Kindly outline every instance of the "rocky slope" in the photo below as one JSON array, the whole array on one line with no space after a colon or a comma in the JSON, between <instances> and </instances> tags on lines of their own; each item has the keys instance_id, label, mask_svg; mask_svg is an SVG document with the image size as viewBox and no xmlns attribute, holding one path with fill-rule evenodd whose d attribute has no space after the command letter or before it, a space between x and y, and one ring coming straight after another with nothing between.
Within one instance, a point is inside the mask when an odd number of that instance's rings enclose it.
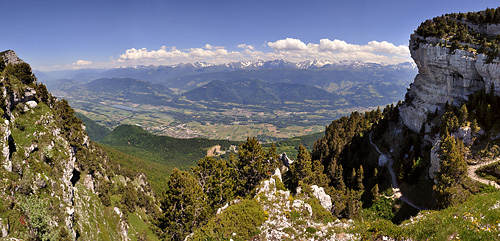
<instances>
[{"instance_id":1,"label":"rocky slope","mask_svg":"<svg viewBox=\"0 0 500 241\"><path fill-rule=\"evenodd\" d=\"M127 240L130 236L126 213L141 209L136 196L141 196L145 203L154 206L153 194L144 175L125 174L118 164L111 161L100 147L91 142L85 132L85 127L64 100L58 100L48 93L44 85L38 83L31 71L30 66L17 57L14 51L0 52L0 147L2 152L0 158L0 223L1 237L34 240ZM136 195L135 200L127 201L125 189Z\"/></svg>"}]
</instances>

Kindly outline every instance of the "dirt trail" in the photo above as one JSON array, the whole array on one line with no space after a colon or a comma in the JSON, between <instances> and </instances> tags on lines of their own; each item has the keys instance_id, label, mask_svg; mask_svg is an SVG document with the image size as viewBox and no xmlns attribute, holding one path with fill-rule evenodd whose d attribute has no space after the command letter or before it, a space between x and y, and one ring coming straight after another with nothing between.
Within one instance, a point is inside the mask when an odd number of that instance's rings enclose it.
<instances>
[{"instance_id":1,"label":"dirt trail","mask_svg":"<svg viewBox=\"0 0 500 241\"><path fill-rule=\"evenodd\" d=\"M500 185L499 185L495 182L490 180L484 179L480 177L475 173L477 169L491 164L499 161L500 159L500 158L497 158L490 161L474 165L469 165L468 168L468 176L472 179L476 181L480 182L484 184L491 185L498 189L500 189Z\"/></svg>"},{"instance_id":2,"label":"dirt trail","mask_svg":"<svg viewBox=\"0 0 500 241\"><path fill-rule=\"evenodd\" d=\"M381 152L379 148L372 141L372 132L370 132L369 137L370 144L372 145L381 156L379 159L380 161L380 158L385 158L386 162L384 162L388 167L391 177L391 181L393 188L394 193L397 198L399 196L400 200L404 201L405 202L409 205L418 210L423 210L423 209L406 198L400 190L397 182L396 175L393 168L393 161L390 155L385 154Z\"/></svg>"}]
</instances>

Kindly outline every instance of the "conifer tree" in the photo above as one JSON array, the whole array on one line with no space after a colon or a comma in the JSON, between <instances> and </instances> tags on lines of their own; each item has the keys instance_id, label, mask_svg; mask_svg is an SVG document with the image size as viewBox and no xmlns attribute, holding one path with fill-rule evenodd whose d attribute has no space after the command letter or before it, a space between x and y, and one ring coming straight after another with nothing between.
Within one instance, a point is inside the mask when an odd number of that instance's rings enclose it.
<instances>
[{"instance_id":1,"label":"conifer tree","mask_svg":"<svg viewBox=\"0 0 500 241\"><path fill-rule=\"evenodd\" d=\"M165 238L173 240L182 240L196 228L200 227L207 220L208 206L206 203L206 196L198 182L192 175L185 171L181 171L175 168L172 172L168 181L167 182L168 188L165 194L164 198L161 202L162 213L158 220L159 226Z\"/></svg>"},{"instance_id":2,"label":"conifer tree","mask_svg":"<svg viewBox=\"0 0 500 241\"><path fill-rule=\"evenodd\" d=\"M439 207L443 208L464 201L470 192L462 187L467 177L467 165L464 159L464 147L462 142L451 136L447 136L441 144L440 167L436 175L437 183L434 187Z\"/></svg>"},{"instance_id":3,"label":"conifer tree","mask_svg":"<svg viewBox=\"0 0 500 241\"><path fill-rule=\"evenodd\" d=\"M212 211L223 205L235 195L236 183L236 173L234 169L226 160L218 159L218 160L213 157L207 157L200 159L195 167L191 168L193 174L206 195L208 204L212 209Z\"/></svg>"},{"instance_id":4,"label":"conifer tree","mask_svg":"<svg viewBox=\"0 0 500 241\"><path fill-rule=\"evenodd\" d=\"M310 154L307 151L303 145L300 145L298 149L298 153L296 159L292 164L290 167L290 170L292 174L292 187L297 187L299 181L302 181L302 183L307 184L311 184L313 176L312 163Z\"/></svg>"},{"instance_id":5,"label":"conifer tree","mask_svg":"<svg viewBox=\"0 0 500 241\"><path fill-rule=\"evenodd\" d=\"M464 103L460 109L459 114L459 120L458 118L460 126L464 126L466 124L468 116L468 112L467 108L465 104Z\"/></svg>"},{"instance_id":6,"label":"conifer tree","mask_svg":"<svg viewBox=\"0 0 500 241\"><path fill-rule=\"evenodd\" d=\"M252 137L247 139L245 143L240 144L238 152L238 158L236 161L235 165L238 175L238 179L243 182L239 191L238 194L242 196L246 195L260 183L260 181L271 176L272 168L272 163L274 160L266 160L266 153L263 151L262 147L256 138Z\"/></svg>"},{"instance_id":7,"label":"conifer tree","mask_svg":"<svg viewBox=\"0 0 500 241\"><path fill-rule=\"evenodd\" d=\"M372 188L371 192L372 196L372 200L374 201L378 200L378 199L380 196L379 192L379 188L378 183Z\"/></svg>"},{"instance_id":8,"label":"conifer tree","mask_svg":"<svg viewBox=\"0 0 500 241\"><path fill-rule=\"evenodd\" d=\"M364 172L363 167L361 164L358 172L357 175L357 188L359 191L363 191L364 189L363 181L364 177Z\"/></svg>"},{"instance_id":9,"label":"conifer tree","mask_svg":"<svg viewBox=\"0 0 500 241\"><path fill-rule=\"evenodd\" d=\"M479 127L476 119L474 119L471 124L471 129L472 133L478 133L480 129L480 127Z\"/></svg>"}]
</instances>

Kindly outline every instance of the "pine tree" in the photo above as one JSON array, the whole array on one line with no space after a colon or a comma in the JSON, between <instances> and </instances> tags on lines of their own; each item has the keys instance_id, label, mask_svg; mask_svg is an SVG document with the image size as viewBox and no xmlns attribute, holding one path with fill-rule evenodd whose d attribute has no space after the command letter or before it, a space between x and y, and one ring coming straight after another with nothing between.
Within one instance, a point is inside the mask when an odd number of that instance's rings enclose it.
<instances>
[{"instance_id":1,"label":"pine tree","mask_svg":"<svg viewBox=\"0 0 500 241\"><path fill-rule=\"evenodd\" d=\"M207 199L205 194L195 178L192 175L185 171L181 171L175 168L172 172L168 181L167 182L168 188L162 201L161 204L162 213L158 220L158 226L162 231L165 238L169 238L172 240L182 240L196 228L200 227L207 220L208 210L208 206L205 200Z\"/></svg>"},{"instance_id":2,"label":"pine tree","mask_svg":"<svg viewBox=\"0 0 500 241\"><path fill-rule=\"evenodd\" d=\"M380 196L379 192L379 188L378 183L371 189L372 198L372 202L373 201L379 200L378 199Z\"/></svg>"},{"instance_id":3,"label":"pine tree","mask_svg":"<svg viewBox=\"0 0 500 241\"><path fill-rule=\"evenodd\" d=\"M459 114L459 120L458 118L459 124L460 126L464 126L466 124L468 116L468 112L467 108L465 104L464 103L460 109Z\"/></svg>"},{"instance_id":4,"label":"pine tree","mask_svg":"<svg viewBox=\"0 0 500 241\"><path fill-rule=\"evenodd\" d=\"M346 190L346 187L343 176L343 170L342 165L337 165L336 172L335 170L335 175L332 183L334 188L338 190Z\"/></svg>"},{"instance_id":5,"label":"pine tree","mask_svg":"<svg viewBox=\"0 0 500 241\"><path fill-rule=\"evenodd\" d=\"M470 193L465 189L462 186L467 177L467 164L464 159L464 146L462 142L451 136L447 136L441 144L440 167L436 175L437 183L434 188L438 203L438 206L442 208L459 203L465 200Z\"/></svg>"},{"instance_id":6,"label":"pine tree","mask_svg":"<svg viewBox=\"0 0 500 241\"><path fill-rule=\"evenodd\" d=\"M293 178L292 184L294 187L298 187L297 186L300 180L301 181L305 184L311 184L313 176L312 163L310 154L307 151L303 145L300 145L298 149L298 153L296 159L292 164L290 167L290 171L291 171Z\"/></svg>"},{"instance_id":7,"label":"pine tree","mask_svg":"<svg viewBox=\"0 0 500 241\"><path fill-rule=\"evenodd\" d=\"M475 118L472 122L471 127L472 134L473 132L474 134L479 132L480 131L480 127L479 127L476 119Z\"/></svg>"},{"instance_id":8,"label":"pine tree","mask_svg":"<svg viewBox=\"0 0 500 241\"><path fill-rule=\"evenodd\" d=\"M236 183L236 170L230 165L228 161L219 159L219 161L213 157L207 157L200 159L195 167L191 168L193 174L206 195L208 204L212 209L212 211L223 205L235 195Z\"/></svg>"},{"instance_id":9,"label":"pine tree","mask_svg":"<svg viewBox=\"0 0 500 241\"><path fill-rule=\"evenodd\" d=\"M235 165L238 175L239 180L243 182L240 187L238 193L241 196L245 196L260 183L260 181L271 176L272 168L271 161L266 159L266 155L257 139L252 137L247 139L245 143L240 144L238 152L238 158L236 161Z\"/></svg>"},{"instance_id":10,"label":"pine tree","mask_svg":"<svg viewBox=\"0 0 500 241\"><path fill-rule=\"evenodd\" d=\"M364 172L363 167L361 164L358 172L357 175L357 189L360 191L364 191L363 178L364 180Z\"/></svg>"}]
</instances>

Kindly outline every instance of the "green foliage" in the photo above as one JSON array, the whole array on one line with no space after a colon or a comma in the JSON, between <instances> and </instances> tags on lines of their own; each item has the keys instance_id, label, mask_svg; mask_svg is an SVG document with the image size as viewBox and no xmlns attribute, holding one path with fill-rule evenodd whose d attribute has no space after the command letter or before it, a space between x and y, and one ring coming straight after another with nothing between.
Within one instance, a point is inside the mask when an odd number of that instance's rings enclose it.
<instances>
[{"instance_id":1,"label":"green foliage","mask_svg":"<svg viewBox=\"0 0 500 241\"><path fill-rule=\"evenodd\" d=\"M26 197L21 197L19 205L23 211L26 216L27 220L27 225L29 225L31 233L33 239L38 240L56 240L58 233L56 227L52 227L51 224L52 221L47 211L48 204L40 199L34 196L28 196Z\"/></svg>"},{"instance_id":2,"label":"green foliage","mask_svg":"<svg viewBox=\"0 0 500 241\"><path fill-rule=\"evenodd\" d=\"M223 205L234 197L236 188L237 179L237 174L235 169L227 160L217 159L208 156L199 160L197 166L191 168L191 171L206 195L208 204L211 208L213 210Z\"/></svg>"},{"instance_id":3,"label":"green foliage","mask_svg":"<svg viewBox=\"0 0 500 241\"><path fill-rule=\"evenodd\" d=\"M12 76L23 83L24 84L28 85L33 83L36 79L32 72L31 68L29 64L22 62L24 63L13 64L15 65L9 64L4 68L3 72L4 76Z\"/></svg>"},{"instance_id":4,"label":"green foliage","mask_svg":"<svg viewBox=\"0 0 500 241\"><path fill-rule=\"evenodd\" d=\"M248 137L245 143L240 144L238 152L238 158L235 162L235 166L238 174L239 180L242 182L238 191L239 196L244 196L250 193L260 182L262 180L270 177L273 170L278 164L277 159L266 159L266 157L272 156L276 156L276 154L266 154L257 139Z\"/></svg>"},{"instance_id":5,"label":"green foliage","mask_svg":"<svg viewBox=\"0 0 500 241\"><path fill-rule=\"evenodd\" d=\"M244 199L238 203L230 206L225 210L208 221L206 225L195 231L193 235L189 240L225 240L229 239L240 240L250 240L255 235L259 233L259 228L268 217L257 201ZM233 235L234 232L237 235Z\"/></svg>"},{"instance_id":6,"label":"green foliage","mask_svg":"<svg viewBox=\"0 0 500 241\"><path fill-rule=\"evenodd\" d=\"M311 206L312 210L312 219L317 222L327 223L329 222L333 222L335 219L330 211L331 210L326 210L320 203L318 199L317 199L313 197L306 200L306 202Z\"/></svg>"},{"instance_id":7,"label":"green foliage","mask_svg":"<svg viewBox=\"0 0 500 241\"><path fill-rule=\"evenodd\" d=\"M369 220L373 221L377 219L384 219L390 221L394 218L395 214L393 211L394 200L390 198L384 197L379 197L381 198L377 198L369 208L364 210L364 216L368 218Z\"/></svg>"},{"instance_id":8,"label":"green foliage","mask_svg":"<svg viewBox=\"0 0 500 241\"><path fill-rule=\"evenodd\" d=\"M423 211L418 219L404 221L401 226L400 234L404 239L419 240L448 240L452 239L469 240L497 240L500 233L497 222L500 220L500 211L496 206L500 197L500 192L495 192L491 193L471 196L465 203L454 206L438 211Z\"/></svg>"},{"instance_id":9,"label":"green foliage","mask_svg":"<svg viewBox=\"0 0 500 241\"><path fill-rule=\"evenodd\" d=\"M453 137L449 136L441 142L440 167L436 175L437 183L434 188L435 194L438 202L438 206L442 208L462 202L471 194L464 186L467 176L467 164L464 159L464 155L465 153L463 143L459 140L457 140Z\"/></svg>"},{"instance_id":10,"label":"green foliage","mask_svg":"<svg viewBox=\"0 0 500 241\"><path fill-rule=\"evenodd\" d=\"M324 172L324 168L322 164L318 160L312 161L311 156L304 146L300 145L298 149L299 151L296 159L290 167L290 171L293 178L292 185L292 191L298 186L299 181L308 186L311 185L317 185L323 187L328 187L328 178Z\"/></svg>"},{"instance_id":11,"label":"green foliage","mask_svg":"<svg viewBox=\"0 0 500 241\"><path fill-rule=\"evenodd\" d=\"M195 229L203 225L207 218L208 212L208 206L206 202L206 195L198 184L197 180L192 175L187 172L174 169L171 174L167 183L168 187L164 198L161 202L161 208L163 211L158 220L158 227L160 228L162 236L171 240L181 240Z\"/></svg>"},{"instance_id":12,"label":"green foliage","mask_svg":"<svg viewBox=\"0 0 500 241\"><path fill-rule=\"evenodd\" d=\"M123 206L127 212L132 213L135 211L136 205L138 202L137 192L133 186L132 188L132 184L129 183L129 184L125 186L125 190L123 192L121 200Z\"/></svg>"},{"instance_id":13,"label":"green foliage","mask_svg":"<svg viewBox=\"0 0 500 241\"><path fill-rule=\"evenodd\" d=\"M171 169L170 167L148 160L144 160L136 157L114 149L110 147L101 145L96 145L105 151L107 156L109 159L109 165L112 170L117 174L125 177L132 178L138 173L145 173L152 188L156 194L162 194L166 189L165 176L170 173Z\"/></svg>"}]
</instances>

